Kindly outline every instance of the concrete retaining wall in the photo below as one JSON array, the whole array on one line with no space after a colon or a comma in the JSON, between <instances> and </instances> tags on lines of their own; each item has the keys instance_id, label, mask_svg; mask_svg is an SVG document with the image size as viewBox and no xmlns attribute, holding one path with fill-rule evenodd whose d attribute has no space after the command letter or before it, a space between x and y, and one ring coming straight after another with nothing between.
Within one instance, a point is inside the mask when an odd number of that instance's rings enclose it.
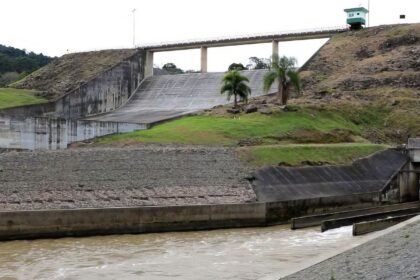
<instances>
[{"instance_id":1,"label":"concrete retaining wall","mask_svg":"<svg viewBox=\"0 0 420 280\"><path fill-rule=\"evenodd\" d=\"M261 226L265 225L266 208L264 203L248 204L205 205L191 206L153 207L125 208L91 209L67 210L0 212L0 240L5 240L78 236L132 233L196 230L223 228Z\"/></svg>"},{"instance_id":2,"label":"concrete retaining wall","mask_svg":"<svg viewBox=\"0 0 420 280\"><path fill-rule=\"evenodd\" d=\"M267 202L267 222L270 224L283 223L288 222L291 218L296 217L342 210L346 210L377 206L382 203L379 201L380 193L376 192L366 193L348 195L323 197L296 200L273 202Z\"/></svg>"},{"instance_id":3,"label":"concrete retaining wall","mask_svg":"<svg viewBox=\"0 0 420 280\"><path fill-rule=\"evenodd\" d=\"M104 122L81 120L73 120L46 118L47 117L19 119L8 117L0 117L0 148L15 149L66 149L68 144L110 134L126 132L137 130L148 129L147 125L141 124L136 124L109 122Z\"/></svg>"},{"instance_id":4,"label":"concrete retaining wall","mask_svg":"<svg viewBox=\"0 0 420 280\"><path fill-rule=\"evenodd\" d=\"M90 115L98 114L112 111L124 104L134 92L144 77L144 71L145 51L139 50L136 54L120 63L109 70L104 72L92 80L58 100L55 107L55 116L74 119Z\"/></svg>"},{"instance_id":5,"label":"concrete retaining wall","mask_svg":"<svg viewBox=\"0 0 420 280\"><path fill-rule=\"evenodd\" d=\"M354 209L372 206L377 204L375 200L379 193L302 200L264 203L227 204L156 207L115 208L95 209L60 210L23 211L6 211L0 212L0 240L44 238L76 236L160 232L245 227L264 226L288 222L291 217L344 209Z\"/></svg>"},{"instance_id":6,"label":"concrete retaining wall","mask_svg":"<svg viewBox=\"0 0 420 280\"><path fill-rule=\"evenodd\" d=\"M407 214L409 215L404 215L383 219L372 221L362 222L353 224L353 235L356 236L365 234L385 229L395 225L399 223L417 216L417 214Z\"/></svg>"},{"instance_id":7,"label":"concrete retaining wall","mask_svg":"<svg viewBox=\"0 0 420 280\"><path fill-rule=\"evenodd\" d=\"M144 72L145 52L139 48L137 53L123 61L72 91L57 100L44 104L23 106L0 110L0 115L5 116L11 116L24 118L29 117L36 117L50 115L55 117L77 119L85 116L103 113L115 110L126 102L134 92L144 78Z\"/></svg>"}]
</instances>

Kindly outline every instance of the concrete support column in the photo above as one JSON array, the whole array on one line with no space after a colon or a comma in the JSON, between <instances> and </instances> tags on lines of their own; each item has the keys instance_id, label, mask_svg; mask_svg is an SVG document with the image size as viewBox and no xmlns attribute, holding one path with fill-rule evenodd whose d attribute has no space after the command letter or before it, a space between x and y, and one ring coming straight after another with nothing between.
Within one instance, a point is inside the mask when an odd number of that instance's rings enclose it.
<instances>
[{"instance_id":1,"label":"concrete support column","mask_svg":"<svg viewBox=\"0 0 420 280\"><path fill-rule=\"evenodd\" d=\"M153 76L153 61L154 55L152 51L146 51L146 56L145 67L144 74L145 78Z\"/></svg>"},{"instance_id":2,"label":"concrete support column","mask_svg":"<svg viewBox=\"0 0 420 280\"><path fill-rule=\"evenodd\" d=\"M279 50L278 41L273 40L272 43L272 55L277 55L279 54Z\"/></svg>"},{"instance_id":3,"label":"concrete support column","mask_svg":"<svg viewBox=\"0 0 420 280\"><path fill-rule=\"evenodd\" d=\"M408 188L409 190L408 177L408 172L401 172L399 175L399 186L400 198L400 202L408 202L409 200L409 193Z\"/></svg>"},{"instance_id":4,"label":"concrete support column","mask_svg":"<svg viewBox=\"0 0 420 280\"><path fill-rule=\"evenodd\" d=\"M410 199L411 201L415 201L419 200L419 175L420 174L416 173L420 171L420 168L418 168L418 164L411 163L410 166L410 171L408 176L409 192Z\"/></svg>"},{"instance_id":5,"label":"concrete support column","mask_svg":"<svg viewBox=\"0 0 420 280\"><path fill-rule=\"evenodd\" d=\"M408 163L403 169L399 176L400 198L400 202L404 202L415 201L419 200L419 193L420 189L419 176L417 172L420 170L420 168L416 166L412 163Z\"/></svg>"},{"instance_id":6,"label":"concrete support column","mask_svg":"<svg viewBox=\"0 0 420 280\"><path fill-rule=\"evenodd\" d=\"M207 71L207 47L201 47L201 71L202 73L206 73Z\"/></svg>"}]
</instances>

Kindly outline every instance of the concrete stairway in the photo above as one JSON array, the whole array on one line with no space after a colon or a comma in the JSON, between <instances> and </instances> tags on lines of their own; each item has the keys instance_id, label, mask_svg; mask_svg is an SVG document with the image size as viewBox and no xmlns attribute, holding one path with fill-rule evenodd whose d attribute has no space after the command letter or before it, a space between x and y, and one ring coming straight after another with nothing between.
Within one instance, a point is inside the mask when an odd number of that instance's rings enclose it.
<instances>
[{"instance_id":1,"label":"concrete stairway","mask_svg":"<svg viewBox=\"0 0 420 280\"><path fill-rule=\"evenodd\" d=\"M113 112L99 116L90 118L91 120L136 123L152 123L176 117L197 111L228 103L225 95L220 95L221 80L225 73L194 73L192 74L168 75L156 76L145 79L135 93L125 105ZM258 96L263 94L262 81L266 70L255 70L253 71L244 71L243 74L249 78L253 97Z\"/></svg>"}]
</instances>

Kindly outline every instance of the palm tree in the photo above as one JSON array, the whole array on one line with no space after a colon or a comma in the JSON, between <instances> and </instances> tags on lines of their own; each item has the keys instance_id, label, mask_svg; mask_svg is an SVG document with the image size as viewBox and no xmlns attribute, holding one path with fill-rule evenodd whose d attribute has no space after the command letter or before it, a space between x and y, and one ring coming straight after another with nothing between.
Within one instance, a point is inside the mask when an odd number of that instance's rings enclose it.
<instances>
[{"instance_id":1,"label":"palm tree","mask_svg":"<svg viewBox=\"0 0 420 280\"><path fill-rule=\"evenodd\" d=\"M281 105L286 105L288 100L289 96L290 87L293 86L299 94L301 91L301 84L299 76L295 66L297 62L295 58L291 57L289 58L285 56L280 57L276 54L273 54L271 61L271 65L268 73L264 75L263 82L263 88L266 93L269 91L273 83L277 81L278 85L278 90L277 94Z\"/></svg>"},{"instance_id":2,"label":"palm tree","mask_svg":"<svg viewBox=\"0 0 420 280\"><path fill-rule=\"evenodd\" d=\"M237 99L238 95L242 100L247 100L249 95L251 94L251 90L247 83L249 82L249 79L241 74L238 70L234 70L226 73L222 80L221 94L228 93L227 97L228 101L233 94L234 98L234 107L237 107Z\"/></svg>"}]
</instances>

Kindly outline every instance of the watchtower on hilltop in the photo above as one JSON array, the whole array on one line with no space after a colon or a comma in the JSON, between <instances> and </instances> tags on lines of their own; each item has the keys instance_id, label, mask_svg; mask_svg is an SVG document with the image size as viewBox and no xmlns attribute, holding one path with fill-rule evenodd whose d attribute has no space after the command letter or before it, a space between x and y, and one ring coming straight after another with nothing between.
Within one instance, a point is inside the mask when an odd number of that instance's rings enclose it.
<instances>
[{"instance_id":1,"label":"watchtower on hilltop","mask_svg":"<svg viewBox=\"0 0 420 280\"><path fill-rule=\"evenodd\" d=\"M356 8L351 8L343 10L347 13L347 24L349 24L351 30L358 30L362 28L366 23L366 15L369 11L365 8L363 7L360 7Z\"/></svg>"}]
</instances>

